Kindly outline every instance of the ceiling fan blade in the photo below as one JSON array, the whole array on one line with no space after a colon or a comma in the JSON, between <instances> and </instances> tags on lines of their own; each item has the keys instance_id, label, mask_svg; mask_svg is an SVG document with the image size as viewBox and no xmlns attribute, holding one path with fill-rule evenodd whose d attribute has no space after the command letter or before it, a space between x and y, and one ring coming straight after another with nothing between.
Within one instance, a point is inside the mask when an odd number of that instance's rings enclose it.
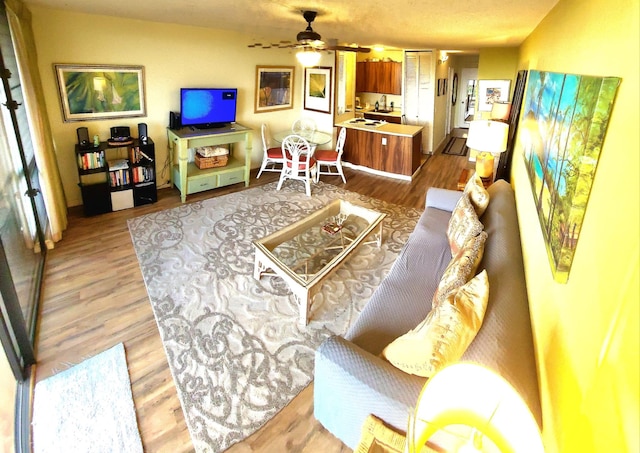
<instances>
[{"instance_id":1,"label":"ceiling fan blade","mask_svg":"<svg viewBox=\"0 0 640 453\"><path fill-rule=\"evenodd\" d=\"M335 45L331 46L326 46L325 49L330 50L348 51L353 52L367 53L371 52L371 48L361 47L344 46L338 45Z\"/></svg>"}]
</instances>

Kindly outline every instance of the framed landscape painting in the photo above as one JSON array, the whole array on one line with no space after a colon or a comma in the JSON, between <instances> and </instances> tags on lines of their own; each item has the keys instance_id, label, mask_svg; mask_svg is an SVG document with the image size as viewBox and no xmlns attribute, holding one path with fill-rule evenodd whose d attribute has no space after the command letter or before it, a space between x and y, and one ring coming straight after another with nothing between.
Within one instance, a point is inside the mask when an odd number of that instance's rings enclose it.
<instances>
[{"instance_id":1,"label":"framed landscape painting","mask_svg":"<svg viewBox=\"0 0 640 453\"><path fill-rule=\"evenodd\" d=\"M600 77L546 72L531 70L529 76L519 134L530 183L554 278L558 282L566 284L580 235L589 197L608 123L620 79L616 77Z\"/></svg>"},{"instance_id":2,"label":"framed landscape painting","mask_svg":"<svg viewBox=\"0 0 640 453\"><path fill-rule=\"evenodd\" d=\"M146 108L144 86L144 66L96 65L86 65L54 64L58 85L64 122L94 120L146 116Z\"/></svg>"},{"instance_id":3,"label":"framed landscape painting","mask_svg":"<svg viewBox=\"0 0 640 453\"><path fill-rule=\"evenodd\" d=\"M305 68L304 97L304 109L326 113L331 113L331 67L314 67L312 68Z\"/></svg>"},{"instance_id":4,"label":"framed landscape painting","mask_svg":"<svg viewBox=\"0 0 640 453\"><path fill-rule=\"evenodd\" d=\"M268 112L293 108L293 84L295 67L291 66L256 66L256 73L255 104L255 113Z\"/></svg>"}]
</instances>

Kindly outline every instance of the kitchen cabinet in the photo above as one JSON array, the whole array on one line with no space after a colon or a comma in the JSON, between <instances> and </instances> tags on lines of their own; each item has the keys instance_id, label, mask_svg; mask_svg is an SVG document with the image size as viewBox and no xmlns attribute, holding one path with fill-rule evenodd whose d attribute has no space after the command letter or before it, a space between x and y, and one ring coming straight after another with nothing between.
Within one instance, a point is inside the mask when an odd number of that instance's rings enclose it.
<instances>
[{"instance_id":1,"label":"kitchen cabinet","mask_svg":"<svg viewBox=\"0 0 640 453\"><path fill-rule=\"evenodd\" d=\"M356 92L368 92L385 94L400 95L402 87L402 63L389 61L377 62L358 62L356 66Z\"/></svg>"}]
</instances>

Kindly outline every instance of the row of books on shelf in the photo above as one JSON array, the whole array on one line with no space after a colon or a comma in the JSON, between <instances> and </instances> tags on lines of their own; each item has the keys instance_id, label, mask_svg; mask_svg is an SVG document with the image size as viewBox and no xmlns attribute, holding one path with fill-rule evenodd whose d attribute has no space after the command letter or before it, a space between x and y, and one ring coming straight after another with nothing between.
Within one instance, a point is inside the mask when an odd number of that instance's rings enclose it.
<instances>
[{"instance_id":1,"label":"row of books on shelf","mask_svg":"<svg viewBox=\"0 0 640 453\"><path fill-rule=\"evenodd\" d=\"M131 178L129 174L128 168L126 169L110 170L109 175L110 173L110 183L111 187L116 187L125 186L131 184Z\"/></svg>"},{"instance_id":2,"label":"row of books on shelf","mask_svg":"<svg viewBox=\"0 0 640 453\"><path fill-rule=\"evenodd\" d=\"M129 157L131 162L136 164L141 162L144 159L146 159L146 162L152 162L153 158L140 149L140 147L131 147L129 150Z\"/></svg>"},{"instance_id":3,"label":"row of books on shelf","mask_svg":"<svg viewBox=\"0 0 640 453\"><path fill-rule=\"evenodd\" d=\"M79 168L83 170L87 170L101 168L105 166L105 158L104 151L96 151L98 152L86 153L78 154L78 164Z\"/></svg>"},{"instance_id":4,"label":"row of books on shelf","mask_svg":"<svg viewBox=\"0 0 640 453\"><path fill-rule=\"evenodd\" d=\"M132 170L133 179L133 183L135 184L143 182L152 181L154 180L154 169L151 167L134 167Z\"/></svg>"}]
</instances>

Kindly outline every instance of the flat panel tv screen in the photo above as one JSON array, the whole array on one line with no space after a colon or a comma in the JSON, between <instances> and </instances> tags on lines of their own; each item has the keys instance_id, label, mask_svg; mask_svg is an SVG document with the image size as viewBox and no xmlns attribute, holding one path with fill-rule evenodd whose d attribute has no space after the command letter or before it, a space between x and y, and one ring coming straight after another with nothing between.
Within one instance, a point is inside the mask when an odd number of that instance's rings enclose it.
<instances>
[{"instance_id":1,"label":"flat panel tv screen","mask_svg":"<svg viewBox=\"0 0 640 453\"><path fill-rule=\"evenodd\" d=\"M237 88L181 88L180 100L181 108L181 121L183 127L191 126L198 128L206 128L223 127L236 120Z\"/></svg>"}]
</instances>

